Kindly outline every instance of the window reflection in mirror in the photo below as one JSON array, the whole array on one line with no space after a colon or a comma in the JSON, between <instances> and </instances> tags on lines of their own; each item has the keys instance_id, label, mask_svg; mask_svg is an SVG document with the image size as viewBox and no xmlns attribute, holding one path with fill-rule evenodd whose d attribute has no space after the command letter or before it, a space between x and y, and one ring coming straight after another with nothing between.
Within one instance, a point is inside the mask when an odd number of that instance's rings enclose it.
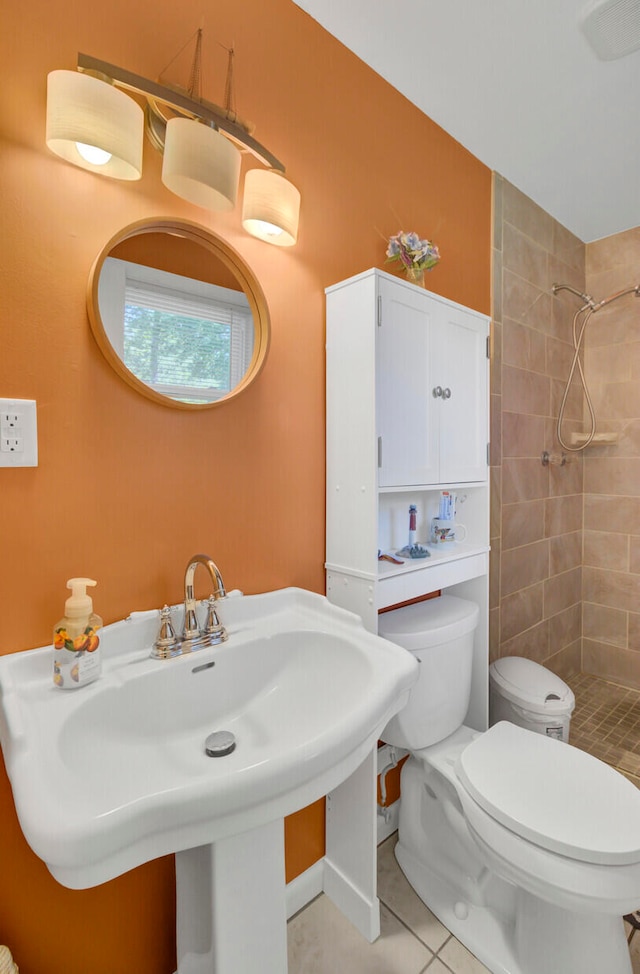
<instances>
[{"instance_id":1,"label":"window reflection in mirror","mask_svg":"<svg viewBox=\"0 0 640 974\"><path fill-rule=\"evenodd\" d=\"M102 319L108 338L127 368L142 381L160 394L185 402L210 403L228 395L242 379L250 364L253 352L253 322L248 300L243 292L112 257L105 260L100 277L98 299Z\"/></svg>"},{"instance_id":2,"label":"window reflection in mirror","mask_svg":"<svg viewBox=\"0 0 640 974\"><path fill-rule=\"evenodd\" d=\"M257 281L238 255L221 240L196 224L142 222L126 229L109 243L94 265L89 285L89 317L98 345L119 374L150 399L181 408L201 408L215 404L238 393L257 375L264 361L268 345L268 319L266 305Z\"/></svg>"}]
</instances>

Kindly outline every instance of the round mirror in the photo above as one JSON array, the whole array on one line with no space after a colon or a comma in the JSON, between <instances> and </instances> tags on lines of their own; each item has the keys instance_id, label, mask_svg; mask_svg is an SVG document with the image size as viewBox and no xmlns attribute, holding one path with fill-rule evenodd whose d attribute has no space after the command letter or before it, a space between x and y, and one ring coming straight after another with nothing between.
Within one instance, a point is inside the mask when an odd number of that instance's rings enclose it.
<instances>
[{"instance_id":1,"label":"round mirror","mask_svg":"<svg viewBox=\"0 0 640 974\"><path fill-rule=\"evenodd\" d=\"M265 299L257 280L237 252L207 229L192 223L165 219L138 222L123 229L109 241L95 262L89 278L88 311L92 331L101 350L116 372L139 392L158 403L183 409L209 408L238 394L256 377L265 361L269 340L269 320Z\"/></svg>"}]
</instances>

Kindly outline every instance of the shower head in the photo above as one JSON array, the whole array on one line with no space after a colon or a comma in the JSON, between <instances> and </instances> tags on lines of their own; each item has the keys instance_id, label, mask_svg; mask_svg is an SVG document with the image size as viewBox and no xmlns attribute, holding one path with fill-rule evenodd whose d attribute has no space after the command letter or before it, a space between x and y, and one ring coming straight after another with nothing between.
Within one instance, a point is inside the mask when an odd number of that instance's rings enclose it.
<instances>
[{"instance_id":1,"label":"shower head","mask_svg":"<svg viewBox=\"0 0 640 974\"><path fill-rule=\"evenodd\" d=\"M582 301L585 302L585 307L589 307L595 310L596 303L592 297L589 294L581 292L568 284L553 284L552 289L554 295L559 291L564 289L568 290L575 295L581 298Z\"/></svg>"},{"instance_id":2,"label":"shower head","mask_svg":"<svg viewBox=\"0 0 640 974\"><path fill-rule=\"evenodd\" d=\"M633 294L637 297L640 297L640 284L630 287L613 294L599 302L594 306L594 310L598 310L621 297L629 294Z\"/></svg>"}]
</instances>

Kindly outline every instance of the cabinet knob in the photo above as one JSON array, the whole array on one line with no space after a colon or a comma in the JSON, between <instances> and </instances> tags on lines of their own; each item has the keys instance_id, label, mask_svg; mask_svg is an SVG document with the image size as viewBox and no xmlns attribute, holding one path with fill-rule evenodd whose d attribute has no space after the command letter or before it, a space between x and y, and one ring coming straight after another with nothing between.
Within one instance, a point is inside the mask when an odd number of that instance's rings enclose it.
<instances>
[{"instance_id":1,"label":"cabinet knob","mask_svg":"<svg viewBox=\"0 0 640 974\"><path fill-rule=\"evenodd\" d=\"M434 398L438 398L443 396L443 390L441 386L437 386L432 389L432 394Z\"/></svg>"},{"instance_id":2,"label":"cabinet knob","mask_svg":"<svg viewBox=\"0 0 640 974\"><path fill-rule=\"evenodd\" d=\"M443 399L450 399L452 394L450 388L446 387L442 392L442 395Z\"/></svg>"}]
</instances>

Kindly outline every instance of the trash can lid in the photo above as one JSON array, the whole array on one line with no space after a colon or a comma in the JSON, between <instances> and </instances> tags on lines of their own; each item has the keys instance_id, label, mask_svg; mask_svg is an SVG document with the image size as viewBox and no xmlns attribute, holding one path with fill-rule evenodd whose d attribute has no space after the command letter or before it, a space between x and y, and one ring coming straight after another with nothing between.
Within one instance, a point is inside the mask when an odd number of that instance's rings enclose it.
<instances>
[{"instance_id":1,"label":"trash can lid","mask_svg":"<svg viewBox=\"0 0 640 974\"><path fill-rule=\"evenodd\" d=\"M512 702L540 713L552 715L571 714L575 705L574 693L562 679L541 665L529 659L517 657L504 657L493 662L489 669L489 681L501 695Z\"/></svg>"}]
</instances>

